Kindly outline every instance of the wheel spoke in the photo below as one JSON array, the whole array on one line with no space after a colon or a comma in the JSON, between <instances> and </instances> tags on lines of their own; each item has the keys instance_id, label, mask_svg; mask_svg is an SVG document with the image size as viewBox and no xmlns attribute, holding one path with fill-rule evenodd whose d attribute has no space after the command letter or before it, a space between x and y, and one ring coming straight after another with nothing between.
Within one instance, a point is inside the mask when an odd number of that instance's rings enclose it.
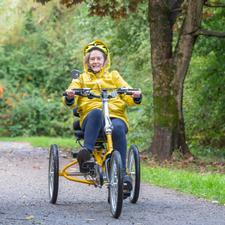
<instances>
[{"instance_id":1,"label":"wheel spoke","mask_svg":"<svg viewBox=\"0 0 225 225\"><path fill-rule=\"evenodd\" d=\"M112 207L113 211L116 211L117 198L118 192L118 186L117 171L117 167L115 162L114 160L111 172L112 181L111 186L111 194L110 198L111 196Z\"/></svg>"}]
</instances>

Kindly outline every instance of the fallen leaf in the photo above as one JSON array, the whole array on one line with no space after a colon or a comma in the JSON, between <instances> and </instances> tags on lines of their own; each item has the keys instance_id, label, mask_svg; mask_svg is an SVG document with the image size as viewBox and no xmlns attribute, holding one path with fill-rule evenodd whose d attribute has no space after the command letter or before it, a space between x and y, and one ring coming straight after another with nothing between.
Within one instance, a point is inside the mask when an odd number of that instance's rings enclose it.
<instances>
[{"instance_id":1,"label":"fallen leaf","mask_svg":"<svg viewBox=\"0 0 225 225\"><path fill-rule=\"evenodd\" d=\"M34 165L33 168L36 169L40 169L42 168L38 165Z\"/></svg>"},{"instance_id":2,"label":"fallen leaf","mask_svg":"<svg viewBox=\"0 0 225 225\"><path fill-rule=\"evenodd\" d=\"M27 220L31 220L35 218L33 217L35 216L32 215L28 216L25 218Z\"/></svg>"},{"instance_id":3,"label":"fallen leaf","mask_svg":"<svg viewBox=\"0 0 225 225\"><path fill-rule=\"evenodd\" d=\"M95 221L95 219L92 219L90 218L85 220L88 222L88 221L92 222L90 221Z\"/></svg>"}]
</instances>

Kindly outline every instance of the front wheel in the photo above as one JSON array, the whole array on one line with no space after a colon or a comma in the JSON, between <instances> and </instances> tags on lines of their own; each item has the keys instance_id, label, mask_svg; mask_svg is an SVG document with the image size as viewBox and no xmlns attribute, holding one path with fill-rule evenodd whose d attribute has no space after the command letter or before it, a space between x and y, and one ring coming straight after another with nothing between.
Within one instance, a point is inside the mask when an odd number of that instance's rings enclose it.
<instances>
[{"instance_id":1,"label":"front wheel","mask_svg":"<svg viewBox=\"0 0 225 225\"><path fill-rule=\"evenodd\" d=\"M118 151L114 151L111 156L110 162L109 185L109 200L111 212L114 218L119 218L120 215L122 211L123 199L123 185L122 166L122 162L120 153Z\"/></svg>"},{"instance_id":2,"label":"front wheel","mask_svg":"<svg viewBox=\"0 0 225 225\"><path fill-rule=\"evenodd\" d=\"M129 150L128 157L128 174L131 176L132 180L132 189L131 194L129 198L131 203L135 203L138 201L140 189L140 158L138 150L136 146L134 145L132 145Z\"/></svg>"},{"instance_id":3,"label":"front wheel","mask_svg":"<svg viewBox=\"0 0 225 225\"><path fill-rule=\"evenodd\" d=\"M58 192L59 171L59 164L58 149L57 145L51 145L50 150L49 163L48 180L49 198L50 203L55 204L57 200Z\"/></svg>"}]
</instances>

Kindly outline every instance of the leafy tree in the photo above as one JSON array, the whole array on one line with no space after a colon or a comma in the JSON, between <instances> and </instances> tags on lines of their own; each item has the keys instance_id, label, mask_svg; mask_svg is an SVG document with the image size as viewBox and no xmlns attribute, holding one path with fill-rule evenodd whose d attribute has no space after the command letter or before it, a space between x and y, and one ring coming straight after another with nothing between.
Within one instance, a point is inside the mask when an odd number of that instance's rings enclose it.
<instances>
[{"instance_id":1,"label":"leafy tree","mask_svg":"<svg viewBox=\"0 0 225 225\"><path fill-rule=\"evenodd\" d=\"M70 77L63 74L69 73L72 66L71 59L71 52L67 49L71 47L66 46L60 38L55 38L60 30L53 31L48 28L54 29L56 26L55 18L60 16L57 8L52 8L51 12L46 22L43 26L37 25L34 16L34 9L32 8L25 13L24 23L19 35L20 39L17 43L9 43L0 48L0 80L4 87L4 92L0 100L1 108L0 117L1 135L9 135L13 136L22 135L65 135L68 131L69 125L64 121L68 121L65 109L61 106L59 93L65 88L65 83L70 81Z\"/></svg>"},{"instance_id":2,"label":"leafy tree","mask_svg":"<svg viewBox=\"0 0 225 225\"><path fill-rule=\"evenodd\" d=\"M187 73L193 50L196 40L199 35L205 35L210 36L214 35L222 37L225 35L218 32L212 32L202 29L201 25L202 21L202 15L204 4L209 7L224 6L214 1L211 3L205 0L168 0L164 1L154 0L142 1L149 7L149 22L151 42L151 58L153 73L153 93L154 115L154 135L151 147L152 153L160 159L165 159L169 158L175 149L179 149L185 156L190 154L186 141L185 128L183 114L183 84ZM131 1L105 0L92 0L87 3L91 14L95 14L101 16L109 15L115 18L123 17L136 10L137 6L140 1L136 0ZM64 0L60 2L68 7L74 4L84 2L80 0L76 1ZM46 0L36 0L45 4Z\"/></svg>"}]
</instances>

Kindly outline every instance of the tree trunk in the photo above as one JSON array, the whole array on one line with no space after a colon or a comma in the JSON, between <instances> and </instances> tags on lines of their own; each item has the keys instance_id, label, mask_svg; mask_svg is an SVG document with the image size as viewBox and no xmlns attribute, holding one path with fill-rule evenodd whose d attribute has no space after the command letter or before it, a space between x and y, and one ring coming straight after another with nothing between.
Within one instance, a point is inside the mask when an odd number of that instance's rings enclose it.
<instances>
[{"instance_id":1,"label":"tree trunk","mask_svg":"<svg viewBox=\"0 0 225 225\"><path fill-rule=\"evenodd\" d=\"M174 74L174 70L172 54L172 27L169 18L169 14L164 1L158 1L150 0L149 3L150 32L151 50L151 59L153 78L153 102L154 110L153 108L154 118L154 135L152 144L151 148L153 155L160 159L165 159L170 157L174 148L176 133L178 122L178 110L175 93L171 90Z\"/></svg>"},{"instance_id":2,"label":"tree trunk","mask_svg":"<svg viewBox=\"0 0 225 225\"><path fill-rule=\"evenodd\" d=\"M183 101L183 91L184 81L191 58L192 52L196 38L193 34L199 27L201 20L201 14L204 0L199 1L191 0L187 1L187 6L185 10L185 14L179 38L174 53L173 50L173 23L171 20L171 16L172 10L168 7L170 0L166 5L166 1L154 0L149 0L149 9L151 52L151 59L153 78L153 90L154 134L152 144L150 149L154 156L160 160L169 159L176 148L184 155L190 154L186 141L185 132L185 128L182 105Z\"/></svg>"}]
</instances>

